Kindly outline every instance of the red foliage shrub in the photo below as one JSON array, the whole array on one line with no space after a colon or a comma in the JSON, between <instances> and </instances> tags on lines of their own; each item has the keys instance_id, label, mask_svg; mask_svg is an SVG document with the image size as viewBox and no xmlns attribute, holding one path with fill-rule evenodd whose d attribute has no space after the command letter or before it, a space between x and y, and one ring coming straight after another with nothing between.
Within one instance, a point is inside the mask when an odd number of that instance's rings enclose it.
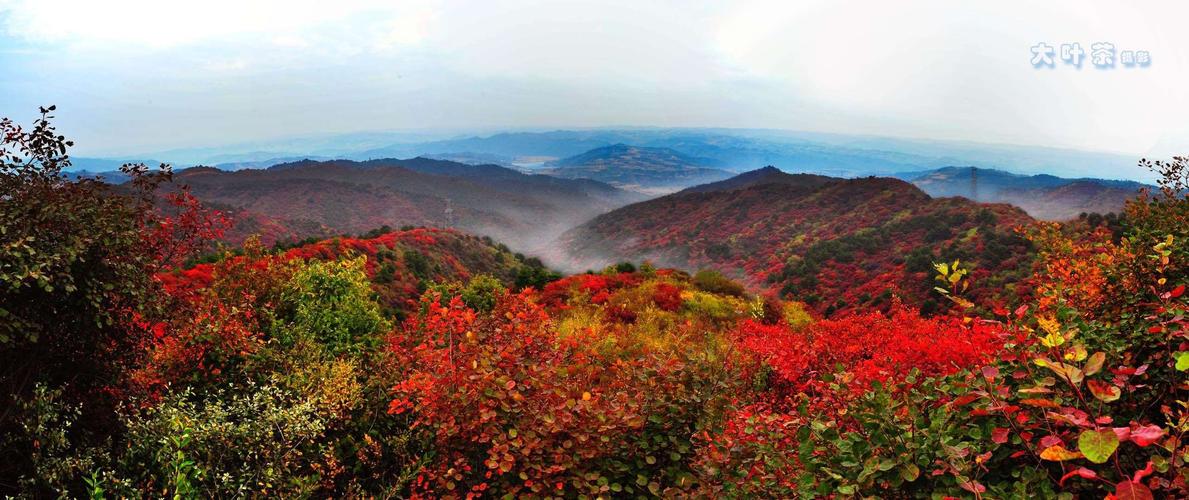
<instances>
[{"instance_id":1,"label":"red foliage shrub","mask_svg":"<svg viewBox=\"0 0 1189 500\"><path fill-rule=\"evenodd\" d=\"M184 382L205 385L214 384L224 379L225 371L241 363L262 345L263 339L259 331L255 329L252 308L233 308L212 297L205 296L188 306L186 319L177 321L173 324L157 323L152 329L154 342L150 348L146 363L131 374L131 381L136 392L148 396L147 402L153 402L169 386Z\"/></svg>"},{"instance_id":2,"label":"red foliage shrub","mask_svg":"<svg viewBox=\"0 0 1189 500\"><path fill-rule=\"evenodd\" d=\"M483 240L451 229L417 228L386 233L370 238L333 238L292 248L279 255L266 258L286 261L297 260L332 260L359 255L367 256L366 271L382 304L400 312L415 306L421 291L420 285L423 278L444 281L464 281L477 274L489 274L510 282L515 273L515 264L511 264ZM215 265L204 263L186 269L160 273L157 278L171 296L178 297L190 295L211 286ZM223 260L258 267L263 265L261 261L263 253L253 256L228 256ZM406 251L424 257L427 269L420 273L407 261Z\"/></svg>"},{"instance_id":3,"label":"red foliage shrub","mask_svg":"<svg viewBox=\"0 0 1189 500\"><path fill-rule=\"evenodd\" d=\"M491 315L478 316L456 298L444 306L436 300L423 300L422 314L409 320L403 332L394 337L394 350L407 356L410 376L395 388L397 397L388 410L395 415L413 411L417 425L430 429L438 455L419 476L416 487L448 496L480 495L489 488L509 493L562 495L575 492L598 493L597 474L590 471L593 460L614 455L623 433L644 426L639 399L625 375L632 372L629 367L607 362L589 348L589 338L557 339L548 314L525 294L503 297Z\"/></svg>"},{"instance_id":4,"label":"red foliage shrub","mask_svg":"<svg viewBox=\"0 0 1189 500\"><path fill-rule=\"evenodd\" d=\"M662 282L657 284L654 290L652 300L660 309L667 311L677 311L683 303L680 289L672 284Z\"/></svg>"},{"instance_id":5,"label":"red foliage shrub","mask_svg":"<svg viewBox=\"0 0 1189 500\"><path fill-rule=\"evenodd\" d=\"M896 305L888 315L877 312L851 315L839 319L823 320L797 331L780 324L766 325L753 321L744 321L736 332L742 348L761 356L775 371L781 383L793 392L811 389L820 384L820 375L832 373L840 366L853 377L850 381L851 393L866 391L872 382L899 377L915 368L927 376L945 375L986 362L1001 348L1004 336L1001 329L995 324L983 322L969 322L947 317L924 318L915 310Z\"/></svg>"},{"instance_id":6,"label":"red foliage shrub","mask_svg":"<svg viewBox=\"0 0 1189 500\"><path fill-rule=\"evenodd\" d=\"M700 447L695 467L706 477L713 479L701 485L703 493L710 497L798 497L797 479L800 472L796 456L798 443L797 432L805 423L799 415L775 411L762 405L753 405L742 408L727 415L722 431L714 434L704 433L697 437L704 445Z\"/></svg>"},{"instance_id":7,"label":"red foliage shrub","mask_svg":"<svg viewBox=\"0 0 1189 500\"><path fill-rule=\"evenodd\" d=\"M551 306L564 306L566 302L582 295L587 295L592 304L602 304L606 302L614 291L639 284L643 278L637 273L619 273L611 275L593 274L583 274L571 276L552 282L545 286L540 295L541 303Z\"/></svg>"},{"instance_id":8,"label":"red foliage shrub","mask_svg":"<svg viewBox=\"0 0 1189 500\"><path fill-rule=\"evenodd\" d=\"M144 246L163 266L172 267L178 265L187 257L207 246L210 242L218 240L231 225L231 219L221 211L206 208L185 186L177 191L164 195L166 206L155 211L155 217L144 221Z\"/></svg>"}]
</instances>

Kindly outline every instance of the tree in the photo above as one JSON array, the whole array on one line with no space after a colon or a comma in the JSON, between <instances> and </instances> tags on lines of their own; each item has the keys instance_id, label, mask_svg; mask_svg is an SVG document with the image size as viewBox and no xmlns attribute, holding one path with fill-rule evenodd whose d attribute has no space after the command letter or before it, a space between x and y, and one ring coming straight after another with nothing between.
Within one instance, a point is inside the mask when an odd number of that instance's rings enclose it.
<instances>
[{"instance_id":1,"label":"tree","mask_svg":"<svg viewBox=\"0 0 1189 500\"><path fill-rule=\"evenodd\" d=\"M74 144L58 134L51 122L54 106L40 109L40 116L28 130L7 118L0 120L0 322L0 436L0 452L9 457L28 457L31 443L21 441L16 428L23 404L40 384L61 392L62 401L82 407L79 432L85 434L111 424L115 400L109 392L131 364L148 333L148 320L161 312L154 275L181 261L208 238L220 232L227 222L219 213L205 210L184 189L159 197L157 187L172 180L167 165L152 173L143 165L125 165L121 170L133 180L119 188L96 180L70 180L63 172L71 163L66 149ZM6 460L0 467L0 477L20 477L29 463L23 460Z\"/></svg>"}]
</instances>

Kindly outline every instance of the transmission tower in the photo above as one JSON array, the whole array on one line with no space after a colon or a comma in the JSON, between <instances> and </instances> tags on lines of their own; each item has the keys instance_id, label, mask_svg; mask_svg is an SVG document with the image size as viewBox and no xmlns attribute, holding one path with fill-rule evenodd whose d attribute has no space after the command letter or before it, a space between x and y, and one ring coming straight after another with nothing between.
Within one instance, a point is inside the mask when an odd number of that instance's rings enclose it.
<instances>
[{"instance_id":1,"label":"transmission tower","mask_svg":"<svg viewBox=\"0 0 1189 500\"><path fill-rule=\"evenodd\" d=\"M977 180L977 168L972 166L970 169L970 198L973 202L978 200Z\"/></svg>"},{"instance_id":2,"label":"transmission tower","mask_svg":"<svg viewBox=\"0 0 1189 500\"><path fill-rule=\"evenodd\" d=\"M445 198L446 206L444 213L447 227L454 227L455 223L454 216L454 210L452 207L450 198Z\"/></svg>"}]
</instances>

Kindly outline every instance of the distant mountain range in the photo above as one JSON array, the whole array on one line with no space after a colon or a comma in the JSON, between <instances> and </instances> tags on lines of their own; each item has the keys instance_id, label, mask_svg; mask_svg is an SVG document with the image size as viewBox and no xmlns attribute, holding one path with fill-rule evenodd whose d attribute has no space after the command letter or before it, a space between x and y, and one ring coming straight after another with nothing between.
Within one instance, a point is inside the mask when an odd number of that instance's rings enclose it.
<instances>
[{"instance_id":1,"label":"distant mountain range","mask_svg":"<svg viewBox=\"0 0 1189 500\"><path fill-rule=\"evenodd\" d=\"M296 156L292 157L268 157L261 159L243 159L224 162L215 164L214 167L224 170L261 169L268 168L280 164L296 162L305 160L320 161L325 161L332 160L333 158L317 156Z\"/></svg>"},{"instance_id":2,"label":"distant mountain range","mask_svg":"<svg viewBox=\"0 0 1189 500\"><path fill-rule=\"evenodd\" d=\"M475 165L496 165L508 167L513 165L513 159L499 155L467 152L455 152L451 153L431 154L420 155L421 157L439 160L453 161L454 162Z\"/></svg>"},{"instance_id":3,"label":"distant mountain range","mask_svg":"<svg viewBox=\"0 0 1189 500\"><path fill-rule=\"evenodd\" d=\"M933 197L960 196L982 202L1010 203L1023 209L1035 218L1049 220L1066 220L1075 218L1081 213L1107 213L1120 211L1125 201L1135 196L1141 188L1150 186L1137 182L1088 178L1068 179L1045 174L1028 176L992 169L969 167L947 167L929 171L897 173L895 177L909 181Z\"/></svg>"},{"instance_id":4,"label":"distant mountain range","mask_svg":"<svg viewBox=\"0 0 1189 500\"><path fill-rule=\"evenodd\" d=\"M596 180L623 188L649 193L669 192L692 185L728 178L733 173L720 169L722 162L714 159L690 156L668 148L644 147L616 144L590 150L581 154L546 163L540 172L548 175L573 179L583 178Z\"/></svg>"},{"instance_id":5,"label":"distant mountain range","mask_svg":"<svg viewBox=\"0 0 1189 500\"><path fill-rule=\"evenodd\" d=\"M155 166L162 163L156 160L146 159L124 158L102 158L80 157L71 157L71 166L70 171L80 173L84 172L93 173L118 172L123 165L133 163L143 163L147 165Z\"/></svg>"},{"instance_id":6,"label":"distant mountain range","mask_svg":"<svg viewBox=\"0 0 1189 500\"><path fill-rule=\"evenodd\" d=\"M596 268L616 260L650 260L659 265L689 269L712 268L813 305L826 314L862 305L888 305L893 294L908 302L932 308L942 306L931 285L932 262L959 259L972 269L980 290L1011 293L1024 259L1029 259L1028 247L1012 229L1032 219L1023 211L1005 204L979 204L959 197L934 198L907 182L891 178L832 179L820 176L793 175L766 168L721 182L622 207L597 217L559 237L559 247L571 260L570 268Z\"/></svg>"},{"instance_id":7,"label":"distant mountain range","mask_svg":"<svg viewBox=\"0 0 1189 500\"><path fill-rule=\"evenodd\" d=\"M1044 173L1071 178L1094 177L1151 180L1154 175L1136 166L1138 156L1042 147L773 130L708 128L623 128L493 133L486 135L449 135L442 133L363 133L283 139L231 145L128 154L120 158L151 158L180 166L238 164L289 158L344 158L358 160L384 158L426 156L463 162L534 166L621 143L642 148L666 148L686 156L716 161L714 168L740 172L774 164L787 171L846 177L891 174L936 169L954 165L969 165L1020 173ZM77 158L76 168L95 171L114 170L120 160ZM113 163L105 167L95 165L98 161Z\"/></svg>"},{"instance_id":8,"label":"distant mountain range","mask_svg":"<svg viewBox=\"0 0 1189 500\"><path fill-rule=\"evenodd\" d=\"M407 160L377 160L365 162L338 160L321 162L308 160L277 165L264 170L225 171L207 167L185 169L177 173L177 182L188 185L197 197L219 208L228 209L240 222L228 237L233 241L261 231L267 240L288 240L348 233L357 234L382 226L420 225L459 228L475 234L488 235L528 252L565 230L596 215L644 197L592 180L573 180L541 175L530 175L495 165L476 166L423 158Z\"/></svg>"}]
</instances>

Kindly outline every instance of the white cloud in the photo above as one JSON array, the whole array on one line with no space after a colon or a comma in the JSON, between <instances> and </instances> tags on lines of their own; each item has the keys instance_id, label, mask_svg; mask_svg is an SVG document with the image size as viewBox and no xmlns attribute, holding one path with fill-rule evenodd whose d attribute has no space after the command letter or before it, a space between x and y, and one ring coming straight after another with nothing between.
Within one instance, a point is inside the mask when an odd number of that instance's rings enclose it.
<instances>
[{"instance_id":1,"label":"white cloud","mask_svg":"<svg viewBox=\"0 0 1189 500\"><path fill-rule=\"evenodd\" d=\"M748 77L782 82L790 92L833 111L868 117L875 129L899 128L906 134L1013 142L1065 144L1079 147L1139 152L1162 148L1161 133L1180 124L1189 108L1182 88L1189 77L1189 33L1176 26L1189 16L1189 3L1048 2L956 2L940 0L909 2L842 2L813 0L804 2L745 2L724 19L716 33L716 45L735 70ZM1060 64L1052 70L1037 70L1028 64L1030 46L1042 40L1054 45L1078 40L1088 52L1090 43L1104 40L1125 48L1150 50L1156 62L1149 68L1100 70L1085 65L1080 71ZM846 128L864 128L864 123L847 123ZM1189 137L1183 137L1181 147L1189 147Z\"/></svg>"},{"instance_id":2,"label":"white cloud","mask_svg":"<svg viewBox=\"0 0 1189 500\"><path fill-rule=\"evenodd\" d=\"M302 34L313 31L344 41L353 41L361 23L379 22L402 28L401 36L394 36L391 29L377 30L378 42L404 44L415 43L425 36L436 2L416 0L389 1L373 0L342 0L331 3L308 0L209 0L198 2L182 2L151 0L123 0L101 1L77 0L6 0L0 9L9 13L4 28L9 35L35 43L61 43L79 48L154 49L165 49L237 38L263 37L289 42L300 39Z\"/></svg>"},{"instance_id":3,"label":"white cloud","mask_svg":"<svg viewBox=\"0 0 1189 500\"><path fill-rule=\"evenodd\" d=\"M1189 16L1189 4L1065 0L1040 4L1018 0L995 2L832 0L705 2L608 0L580 1L347 0L333 3L304 0L116 1L0 0L0 109L21 109L56 102L87 144L133 147L244 140L256 137L345 130L435 127L654 125L766 127L1049 145L1158 154L1189 151L1189 96L1182 89L1189 76L1189 33L1179 25ZM1148 69L1032 69L1027 48L1038 41L1090 43L1101 40L1151 51L1154 63Z\"/></svg>"}]
</instances>

